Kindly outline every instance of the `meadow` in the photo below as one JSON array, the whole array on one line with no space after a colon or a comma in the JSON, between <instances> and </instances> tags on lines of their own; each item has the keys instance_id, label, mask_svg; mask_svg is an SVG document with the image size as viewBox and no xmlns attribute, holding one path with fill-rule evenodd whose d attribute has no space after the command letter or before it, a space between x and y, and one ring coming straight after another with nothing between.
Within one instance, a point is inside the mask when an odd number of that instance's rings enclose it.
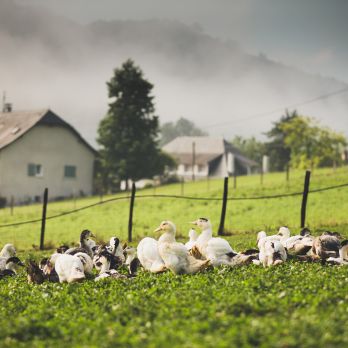
<instances>
[{"instance_id":1,"label":"meadow","mask_svg":"<svg viewBox=\"0 0 348 348\"><path fill-rule=\"evenodd\" d=\"M290 261L277 267L266 269L254 265L231 268L208 269L201 274L178 276L168 273L156 275L140 271L136 278L124 280L107 280L97 283L90 279L80 284L53 284L33 285L27 284L24 270L18 277L0 280L0 347L7 347L139 347L348 347L348 267L341 267ZM232 235L226 237L237 250L256 246L256 232L263 229L272 233L281 225L288 225L295 233L299 232L301 196L264 200L228 201L225 229ZM129 200L108 203L57 219L47 220L46 246L52 246L65 242L70 244L76 243L81 229L88 228L101 240L116 235L126 240L128 219ZM221 201L195 201L157 198L136 198L134 217L134 244L144 235L153 235L153 231L164 218L176 221L180 241L185 239L189 228L188 222L200 216L210 217L216 230L219 222L221 207ZM326 229L338 231L348 238L348 187L309 194L307 216L308 225L315 235ZM259 176L239 177L236 190L230 182L229 196L240 197L270 195L302 191L304 172L292 172L288 184L283 173L267 174L261 186ZM35 251L31 246L39 243L40 222L16 227L0 228L0 245L13 241L19 250L19 256L25 260L49 255L53 250ZM331 169L317 170L312 173L311 189L348 183L348 168L342 168L335 171ZM191 196L222 197L222 179L184 184L184 194ZM8 208L0 211L2 224L38 218L41 214L41 205L15 207L13 217ZM48 216L99 201L99 196L48 204ZM136 194L181 194L180 183L141 191Z\"/></svg>"}]
</instances>

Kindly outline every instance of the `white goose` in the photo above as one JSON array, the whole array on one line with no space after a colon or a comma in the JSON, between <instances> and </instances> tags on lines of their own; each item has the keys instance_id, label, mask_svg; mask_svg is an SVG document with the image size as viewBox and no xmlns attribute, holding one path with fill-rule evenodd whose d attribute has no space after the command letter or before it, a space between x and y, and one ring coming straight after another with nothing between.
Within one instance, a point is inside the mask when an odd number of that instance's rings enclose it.
<instances>
[{"instance_id":1,"label":"white goose","mask_svg":"<svg viewBox=\"0 0 348 348\"><path fill-rule=\"evenodd\" d=\"M348 265L348 240L345 240L341 242L341 246L339 250L339 256L338 258L330 257L327 260L328 263L331 263L341 265Z\"/></svg>"},{"instance_id":2,"label":"white goose","mask_svg":"<svg viewBox=\"0 0 348 348\"><path fill-rule=\"evenodd\" d=\"M126 262L125 261L125 257L124 255L122 246L121 246L119 238L115 237L111 237L110 241L109 242L109 246L107 246L107 250L113 255L119 258L122 263Z\"/></svg>"},{"instance_id":3,"label":"white goose","mask_svg":"<svg viewBox=\"0 0 348 348\"><path fill-rule=\"evenodd\" d=\"M81 280L85 279L84 267L79 257L74 255L64 254L60 254L55 261L55 269L58 275L60 282L68 282L68 283L81 281Z\"/></svg>"},{"instance_id":4,"label":"white goose","mask_svg":"<svg viewBox=\"0 0 348 348\"><path fill-rule=\"evenodd\" d=\"M11 244L6 244L2 249L0 253L0 271L2 271L6 269L6 262L9 258L14 256L16 255L16 251L15 247Z\"/></svg>"},{"instance_id":5,"label":"white goose","mask_svg":"<svg viewBox=\"0 0 348 348\"><path fill-rule=\"evenodd\" d=\"M176 227L173 222L169 221L162 221L159 227L154 232L162 231L164 232L161 236L158 241L158 249L159 253L165 264L166 268L170 269L174 274L191 274L196 273L206 268L210 264L210 260L199 260L190 255L187 249L184 244L176 242L175 235L176 231Z\"/></svg>"},{"instance_id":6,"label":"white goose","mask_svg":"<svg viewBox=\"0 0 348 348\"><path fill-rule=\"evenodd\" d=\"M310 231L306 228L301 231L299 235L292 236L284 240L281 240L282 245L284 246L288 254L295 255L305 255L309 252L313 245L314 238L310 235Z\"/></svg>"},{"instance_id":7,"label":"white goose","mask_svg":"<svg viewBox=\"0 0 348 348\"><path fill-rule=\"evenodd\" d=\"M196 225L202 229L202 231L191 250L193 255L196 257L210 260L211 263L214 267L222 265L227 265L232 266L250 263L254 257L253 255L240 254L233 250L228 241L222 238L218 237L213 237L212 227L211 223L208 219L204 218L200 218L192 223Z\"/></svg>"},{"instance_id":8,"label":"white goose","mask_svg":"<svg viewBox=\"0 0 348 348\"><path fill-rule=\"evenodd\" d=\"M13 257L9 257L6 261L5 269L1 271L0 272L0 279L1 279L7 276L14 276L16 275L19 268L19 267L23 267L24 265L20 260L18 257L12 256Z\"/></svg>"},{"instance_id":9,"label":"white goose","mask_svg":"<svg viewBox=\"0 0 348 348\"><path fill-rule=\"evenodd\" d=\"M185 242L185 247L189 250L191 250L197 240L198 236L198 233L192 228L191 228L188 235L189 235L189 240L186 244Z\"/></svg>"},{"instance_id":10,"label":"white goose","mask_svg":"<svg viewBox=\"0 0 348 348\"><path fill-rule=\"evenodd\" d=\"M261 239L258 244L260 252L259 253L259 259L263 266L266 267L283 263L287 260L287 254L284 247L281 243L280 241L274 240Z\"/></svg>"},{"instance_id":11,"label":"white goose","mask_svg":"<svg viewBox=\"0 0 348 348\"><path fill-rule=\"evenodd\" d=\"M146 237L139 242L137 249L137 254L141 264L145 270L149 271L153 273L159 273L165 271L166 269L164 262L162 258L159 253L158 246L158 242L154 238Z\"/></svg>"}]
</instances>

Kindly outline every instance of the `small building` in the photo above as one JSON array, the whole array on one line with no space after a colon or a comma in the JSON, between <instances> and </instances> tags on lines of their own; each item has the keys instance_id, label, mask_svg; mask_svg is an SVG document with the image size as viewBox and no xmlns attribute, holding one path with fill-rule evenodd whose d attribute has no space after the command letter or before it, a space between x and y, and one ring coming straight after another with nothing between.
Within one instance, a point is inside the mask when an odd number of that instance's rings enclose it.
<instances>
[{"instance_id":1,"label":"small building","mask_svg":"<svg viewBox=\"0 0 348 348\"><path fill-rule=\"evenodd\" d=\"M9 108L6 112L0 113L0 196L6 198L7 202L13 199L15 203L27 203L35 201L40 201L45 187L49 188L49 199L55 199L77 195L87 195L92 194L93 188L94 170L95 160L97 153L82 137L73 127L49 109L34 111L13 111Z\"/></svg>"},{"instance_id":2,"label":"small building","mask_svg":"<svg viewBox=\"0 0 348 348\"><path fill-rule=\"evenodd\" d=\"M247 175L258 171L259 167L258 163L243 156L239 150L234 146L221 137L213 137L201 136L197 137L187 136L182 136L175 139L163 147L163 151L171 155L177 161L177 167L174 172L178 176L186 178L196 178L217 177L222 177L234 175Z\"/></svg>"}]
</instances>

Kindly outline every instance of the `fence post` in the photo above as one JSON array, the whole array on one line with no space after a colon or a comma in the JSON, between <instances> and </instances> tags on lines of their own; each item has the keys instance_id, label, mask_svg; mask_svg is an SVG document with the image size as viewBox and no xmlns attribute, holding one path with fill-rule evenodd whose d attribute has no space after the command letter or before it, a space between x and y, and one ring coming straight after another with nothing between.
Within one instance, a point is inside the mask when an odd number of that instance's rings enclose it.
<instances>
[{"instance_id":1,"label":"fence post","mask_svg":"<svg viewBox=\"0 0 348 348\"><path fill-rule=\"evenodd\" d=\"M224 180L224 185L223 198L221 214L220 223L218 231L218 235L223 235L224 231L224 227L226 211L227 202L228 192L228 177L225 177Z\"/></svg>"},{"instance_id":2,"label":"fence post","mask_svg":"<svg viewBox=\"0 0 348 348\"><path fill-rule=\"evenodd\" d=\"M40 245L40 250L43 250L44 248L44 239L45 233L46 217L48 198L48 188L45 188L43 197L43 201L42 220L41 226Z\"/></svg>"},{"instance_id":3,"label":"fence post","mask_svg":"<svg viewBox=\"0 0 348 348\"><path fill-rule=\"evenodd\" d=\"M130 203L129 221L128 226L128 242L132 242L132 236L133 218L133 212L135 197L136 189L135 184L133 181L132 186L131 196Z\"/></svg>"},{"instance_id":4,"label":"fence post","mask_svg":"<svg viewBox=\"0 0 348 348\"><path fill-rule=\"evenodd\" d=\"M12 194L10 204L10 210L11 216L13 216L14 208L14 197Z\"/></svg>"},{"instance_id":5,"label":"fence post","mask_svg":"<svg viewBox=\"0 0 348 348\"><path fill-rule=\"evenodd\" d=\"M302 200L301 211L301 228L303 228L305 227L306 215L306 211L307 201L309 190L310 181L311 171L307 170L305 176L304 187Z\"/></svg>"}]
</instances>

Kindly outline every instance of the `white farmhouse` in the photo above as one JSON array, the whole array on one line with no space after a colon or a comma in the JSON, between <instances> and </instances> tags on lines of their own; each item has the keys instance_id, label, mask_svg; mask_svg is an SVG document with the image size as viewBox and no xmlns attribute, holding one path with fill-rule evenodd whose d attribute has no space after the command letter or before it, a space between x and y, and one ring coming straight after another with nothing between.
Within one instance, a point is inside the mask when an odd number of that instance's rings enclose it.
<instances>
[{"instance_id":1,"label":"white farmhouse","mask_svg":"<svg viewBox=\"0 0 348 348\"><path fill-rule=\"evenodd\" d=\"M238 149L221 137L193 136L182 136L175 139L163 147L163 151L171 155L177 161L177 167L174 174L184 178L191 178L194 176L196 179L210 177L222 177L234 175L245 175L250 174L259 170L259 165L254 161L249 159L242 155Z\"/></svg>"},{"instance_id":2,"label":"white farmhouse","mask_svg":"<svg viewBox=\"0 0 348 348\"><path fill-rule=\"evenodd\" d=\"M88 195L92 193L93 187L94 164L96 156L96 152L81 136L74 128L50 110L26 111L10 111L0 113L0 196L6 198L8 203L12 198L17 203L36 201L40 201L45 187L49 188L49 198L51 199L76 195Z\"/></svg>"}]
</instances>

